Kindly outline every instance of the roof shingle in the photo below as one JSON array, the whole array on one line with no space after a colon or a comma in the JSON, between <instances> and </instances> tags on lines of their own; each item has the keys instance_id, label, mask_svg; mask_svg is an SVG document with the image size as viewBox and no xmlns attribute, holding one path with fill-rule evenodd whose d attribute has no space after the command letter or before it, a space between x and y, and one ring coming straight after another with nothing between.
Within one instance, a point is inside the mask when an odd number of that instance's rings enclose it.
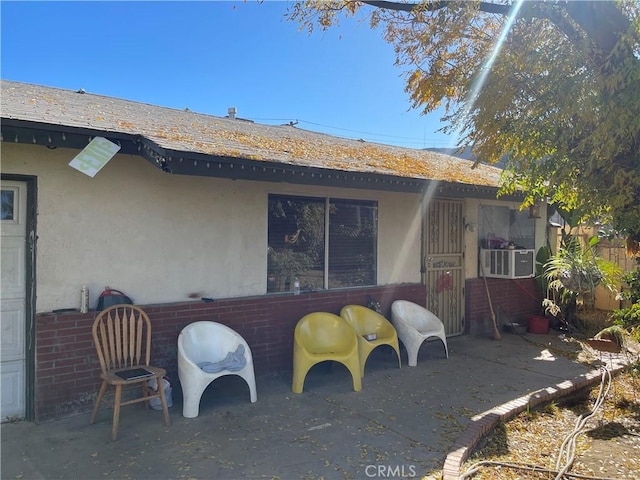
<instances>
[{"instance_id":1,"label":"roof shingle","mask_svg":"<svg viewBox=\"0 0 640 480\"><path fill-rule=\"evenodd\" d=\"M481 164L472 169L473 162L434 152L352 140L304 130L289 125L275 126L196 113L188 110L180 110L92 94L17 82L2 80L1 118L69 127L87 128L106 132L144 136L164 149L209 155L232 157L306 167L321 168L341 171L385 174L408 178L444 181L452 183L493 187L499 186L501 169Z\"/></svg>"}]
</instances>

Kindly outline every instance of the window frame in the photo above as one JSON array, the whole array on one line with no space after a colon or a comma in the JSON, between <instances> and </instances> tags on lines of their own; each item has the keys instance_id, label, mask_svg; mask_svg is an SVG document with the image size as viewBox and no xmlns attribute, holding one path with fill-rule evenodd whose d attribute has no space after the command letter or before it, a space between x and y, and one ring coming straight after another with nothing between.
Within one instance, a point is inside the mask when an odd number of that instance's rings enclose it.
<instances>
[{"instance_id":1,"label":"window frame","mask_svg":"<svg viewBox=\"0 0 640 480\"><path fill-rule=\"evenodd\" d=\"M270 241L275 232L271 230L272 222L272 202L278 200L303 201L308 200L311 205L313 202L322 203L324 217L323 226L322 287L310 287L311 290L336 290L350 288L358 288L376 286L378 282L378 252L379 230L378 224L379 214L379 202L375 200L334 196L309 195L270 193L267 200L267 294L293 292L293 284L286 288L286 280L284 288L273 289L270 282L274 276L270 267L270 252L272 248ZM336 202L350 207L361 206L372 210L362 215L366 224L367 216L371 216L369 230L372 230L371 251L363 255L372 255L372 261L369 268L372 269L370 283L333 286L335 279L332 280L331 254L332 242L332 229L331 225L332 207Z\"/></svg>"},{"instance_id":2,"label":"window frame","mask_svg":"<svg viewBox=\"0 0 640 480\"><path fill-rule=\"evenodd\" d=\"M526 216L527 212L506 204L480 204L478 208L478 248L495 249L506 248L509 243L513 244L518 248L535 249L536 234L537 226L535 219Z\"/></svg>"}]
</instances>

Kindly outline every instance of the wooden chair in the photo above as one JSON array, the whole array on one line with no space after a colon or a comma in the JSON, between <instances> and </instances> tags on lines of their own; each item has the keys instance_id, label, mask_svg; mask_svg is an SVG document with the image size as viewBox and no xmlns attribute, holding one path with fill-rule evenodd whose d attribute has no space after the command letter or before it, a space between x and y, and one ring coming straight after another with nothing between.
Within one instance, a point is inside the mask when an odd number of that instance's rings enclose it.
<instances>
[{"instance_id":1,"label":"wooden chair","mask_svg":"<svg viewBox=\"0 0 640 480\"><path fill-rule=\"evenodd\" d=\"M160 397L165 426L170 424L162 377L167 373L164 369L150 366L151 324L148 315L138 306L120 304L111 306L100 312L94 321L92 332L100 363L102 383L96 401L90 423L93 424L107 388L111 385L115 387L113 410L112 440L117 440L119 421L120 407L134 403L145 402L145 407L149 407L148 399ZM136 386L141 388L142 396L122 402L123 387ZM136 378L126 379L118 375L137 369L148 370L148 375ZM147 382L153 378L157 380L158 390L156 394L147 387Z\"/></svg>"}]
</instances>

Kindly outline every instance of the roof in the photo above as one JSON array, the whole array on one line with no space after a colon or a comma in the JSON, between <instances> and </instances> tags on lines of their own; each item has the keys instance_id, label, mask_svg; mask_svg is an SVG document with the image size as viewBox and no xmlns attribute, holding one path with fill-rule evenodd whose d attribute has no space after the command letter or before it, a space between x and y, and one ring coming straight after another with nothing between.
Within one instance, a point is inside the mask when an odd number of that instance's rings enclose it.
<instances>
[{"instance_id":1,"label":"roof","mask_svg":"<svg viewBox=\"0 0 640 480\"><path fill-rule=\"evenodd\" d=\"M329 172L391 176L401 183L400 179L417 179L416 186L433 180L451 185L489 187L493 193L499 185L501 169L481 164L472 169L473 162L437 152L404 148L337 137L305 130L289 125L276 126L214 116L87 93L3 80L1 86L1 116L4 141L40 143L36 137L46 137L48 142L57 146L71 146L69 134L76 133L88 135L101 135L118 142L131 142L140 154L155 162L165 171L176 173L199 174L192 171L199 161L216 162L233 165L234 160L240 161L240 166L265 171L273 167L287 166L298 172L308 171L329 176ZM33 128L33 140L22 138L27 128ZM180 169L178 165L187 159L191 170ZM51 134L62 134L52 140ZM130 152L136 151L129 145Z\"/></svg>"}]
</instances>

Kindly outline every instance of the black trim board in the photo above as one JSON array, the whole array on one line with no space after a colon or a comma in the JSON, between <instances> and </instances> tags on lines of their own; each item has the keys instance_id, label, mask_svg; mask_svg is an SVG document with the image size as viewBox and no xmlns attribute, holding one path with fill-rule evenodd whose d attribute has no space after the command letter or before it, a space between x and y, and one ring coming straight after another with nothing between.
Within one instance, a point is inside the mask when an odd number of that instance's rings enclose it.
<instances>
[{"instance_id":1,"label":"black trim board","mask_svg":"<svg viewBox=\"0 0 640 480\"><path fill-rule=\"evenodd\" d=\"M143 136L116 132L107 132L98 130L7 119L2 119L2 141L7 142L42 145L52 148L59 147L81 149L85 147L92 137L101 136L121 146L120 153L140 156L164 172L174 174L281 183L348 188L409 193L422 193L433 188L437 194L460 198L496 199L498 187L442 182L427 179L403 177L380 173L341 171L276 162L164 149L153 141ZM500 197L501 200L513 201L522 200L523 195L516 194Z\"/></svg>"}]
</instances>

